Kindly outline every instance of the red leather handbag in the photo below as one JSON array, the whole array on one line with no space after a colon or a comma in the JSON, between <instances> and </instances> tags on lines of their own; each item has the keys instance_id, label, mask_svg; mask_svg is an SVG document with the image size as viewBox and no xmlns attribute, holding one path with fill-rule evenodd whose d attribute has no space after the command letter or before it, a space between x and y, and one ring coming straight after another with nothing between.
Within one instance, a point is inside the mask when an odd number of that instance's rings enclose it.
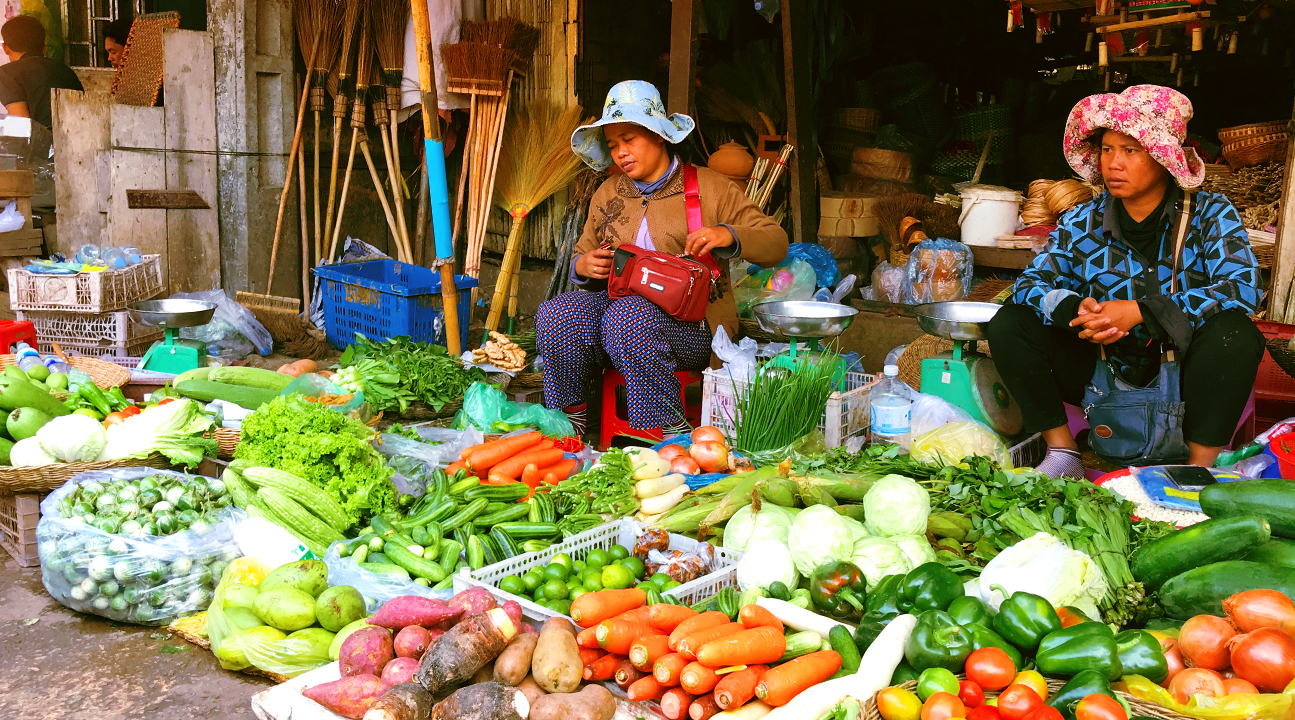
<instances>
[{"instance_id":1,"label":"red leather handbag","mask_svg":"<svg viewBox=\"0 0 1295 720\"><path fill-rule=\"evenodd\" d=\"M615 299L632 295L644 297L678 320L685 322L696 322L704 319L713 284L719 278L719 268L708 252L697 259L640 248L632 244L622 244L614 253L612 271L608 280L607 291L610 298ZM694 166L684 163L682 167L688 228L690 234L703 226L696 171Z\"/></svg>"}]
</instances>

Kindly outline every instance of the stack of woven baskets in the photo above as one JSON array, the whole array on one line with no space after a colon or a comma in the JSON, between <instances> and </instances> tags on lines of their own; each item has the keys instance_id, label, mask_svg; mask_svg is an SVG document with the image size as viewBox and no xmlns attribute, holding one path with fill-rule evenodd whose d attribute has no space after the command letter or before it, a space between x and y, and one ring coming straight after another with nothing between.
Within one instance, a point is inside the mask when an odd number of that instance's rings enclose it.
<instances>
[{"instance_id":1,"label":"stack of woven baskets","mask_svg":"<svg viewBox=\"0 0 1295 720\"><path fill-rule=\"evenodd\" d=\"M982 107L953 116L954 140L932 160L932 170L941 175L969 181L974 174L986 144L990 145L985 166L998 166L1007 162L1012 145L1014 131L1010 106L1003 104L995 104Z\"/></svg>"},{"instance_id":2,"label":"stack of woven baskets","mask_svg":"<svg viewBox=\"0 0 1295 720\"><path fill-rule=\"evenodd\" d=\"M850 171L855 149L869 146L873 142L878 126L880 115L878 111L866 108L840 108L830 116L827 128L823 134L822 148L831 170L838 174L845 174Z\"/></svg>"},{"instance_id":3,"label":"stack of woven baskets","mask_svg":"<svg viewBox=\"0 0 1295 720\"><path fill-rule=\"evenodd\" d=\"M1284 159L1289 142L1289 132L1285 121L1270 121L1221 129L1218 133L1223 155L1228 164L1235 169L1271 160Z\"/></svg>"}]
</instances>

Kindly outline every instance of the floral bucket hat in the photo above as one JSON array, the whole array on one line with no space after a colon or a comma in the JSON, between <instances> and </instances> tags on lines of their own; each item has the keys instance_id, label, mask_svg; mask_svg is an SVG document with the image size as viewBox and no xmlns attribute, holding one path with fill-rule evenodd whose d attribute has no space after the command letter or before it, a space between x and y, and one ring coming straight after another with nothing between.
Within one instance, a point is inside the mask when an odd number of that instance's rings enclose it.
<instances>
[{"instance_id":1,"label":"floral bucket hat","mask_svg":"<svg viewBox=\"0 0 1295 720\"><path fill-rule=\"evenodd\" d=\"M594 123L580 127L572 133L571 142L573 152L592 168L601 171L611 165L612 161L602 126L613 123L630 123L642 126L656 133L672 144L679 144L695 127L695 121L687 115L678 113L667 115L657 88L649 82L633 80L616 84L609 91L605 101L601 118Z\"/></svg>"},{"instance_id":2,"label":"floral bucket hat","mask_svg":"<svg viewBox=\"0 0 1295 720\"><path fill-rule=\"evenodd\" d=\"M1101 186L1100 144L1093 142L1094 133L1102 129L1110 129L1134 137L1152 157L1169 171L1182 188L1195 188L1203 182L1205 173L1204 163L1194 149L1183 147L1187 123L1193 116L1193 105L1186 96L1170 88L1154 85L1139 85L1129 87L1121 93L1092 95L1080 101L1072 110L1067 122L1063 144L1064 154L1071 167L1090 183Z\"/></svg>"}]
</instances>

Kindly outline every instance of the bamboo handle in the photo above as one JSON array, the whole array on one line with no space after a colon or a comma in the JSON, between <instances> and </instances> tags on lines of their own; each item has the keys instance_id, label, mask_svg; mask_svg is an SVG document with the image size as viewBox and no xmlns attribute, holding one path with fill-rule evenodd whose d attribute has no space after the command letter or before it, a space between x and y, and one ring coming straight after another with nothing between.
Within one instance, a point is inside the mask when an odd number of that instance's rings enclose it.
<instances>
[{"instance_id":1,"label":"bamboo handle","mask_svg":"<svg viewBox=\"0 0 1295 720\"><path fill-rule=\"evenodd\" d=\"M521 262L523 253L518 252L516 262L512 269L511 285L508 303L508 333L511 334L515 331L515 322L517 317L520 273Z\"/></svg>"},{"instance_id":2,"label":"bamboo handle","mask_svg":"<svg viewBox=\"0 0 1295 720\"><path fill-rule=\"evenodd\" d=\"M267 295L273 295L274 274L288 194L291 186L295 160L300 149L302 132L307 106L309 83L304 83L301 95L292 144L290 150L284 184L279 203L267 280ZM310 58L307 63L307 68L313 64L319 48L322 31L317 29L313 40Z\"/></svg>"},{"instance_id":3,"label":"bamboo handle","mask_svg":"<svg viewBox=\"0 0 1295 720\"><path fill-rule=\"evenodd\" d=\"M336 195L341 145L340 137L342 133L343 118L334 116L332 153L330 161L330 172L329 189L325 217L325 225L326 231L334 226L334 212L337 208L336 203L337 199ZM334 256L330 251L329 258ZM334 250L337 241L334 240Z\"/></svg>"},{"instance_id":4,"label":"bamboo handle","mask_svg":"<svg viewBox=\"0 0 1295 720\"><path fill-rule=\"evenodd\" d=\"M314 113L314 125L313 190L314 244L314 253L313 260L318 260L322 255L326 231L322 224L322 219L320 195L320 144L321 114L317 109Z\"/></svg>"},{"instance_id":5,"label":"bamboo handle","mask_svg":"<svg viewBox=\"0 0 1295 720\"><path fill-rule=\"evenodd\" d=\"M506 249L494 290L483 337L488 337L488 332L497 330L501 314L504 308L506 291L510 285L512 270L520 250L520 234L525 221L525 215L520 215L513 218L512 226L507 240Z\"/></svg>"},{"instance_id":6,"label":"bamboo handle","mask_svg":"<svg viewBox=\"0 0 1295 720\"><path fill-rule=\"evenodd\" d=\"M348 156L348 160L341 192L336 221L332 234L332 238L329 255L330 260L335 259L343 218L346 199L352 174L356 148L358 140L358 134L353 131Z\"/></svg>"},{"instance_id":7,"label":"bamboo handle","mask_svg":"<svg viewBox=\"0 0 1295 720\"><path fill-rule=\"evenodd\" d=\"M367 137L361 137L359 144L367 166L379 200L394 241L398 248L399 259L403 262L407 263L411 262L407 247L397 225L391 208L389 204L374 162L368 147Z\"/></svg>"},{"instance_id":8,"label":"bamboo handle","mask_svg":"<svg viewBox=\"0 0 1295 720\"><path fill-rule=\"evenodd\" d=\"M309 229L305 151L297 155L299 181L298 185L299 195L299 211L301 231L300 245L301 249L301 258L302 306L308 316L309 312L309 288L310 255L311 239Z\"/></svg>"},{"instance_id":9,"label":"bamboo handle","mask_svg":"<svg viewBox=\"0 0 1295 720\"><path fill-rule=\"evenodd\" d=\"M393 149L390 143L390 137L384 128L379 128L383 143L384 154L388 169L391 188L393 192L392 201L395 212L397 226L401 239L406 251L406 262L413 263L414 259L404 212L404 197L401 188L401 180L393 158Z\"/></svg>"}]
</instances>

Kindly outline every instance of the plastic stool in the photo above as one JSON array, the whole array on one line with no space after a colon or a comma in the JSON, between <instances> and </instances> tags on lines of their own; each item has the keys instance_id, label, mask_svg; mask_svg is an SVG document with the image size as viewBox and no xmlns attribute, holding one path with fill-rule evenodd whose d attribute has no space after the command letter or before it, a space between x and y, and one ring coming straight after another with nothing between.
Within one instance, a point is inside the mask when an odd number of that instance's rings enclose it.
<instances>
[{"instance_id":1,"label":"plastic stool","mask_svg":"<svg viewBox=\"0 0 1295 720\"><path fill-rule=\"evenodd\" d=\"M608 449L613 438L621 435L649 439L659 443L664 438L661 428L644 429L631 427L628 418L622 417L618 411L619 390L625 386L625 378L615 368L609 368L604 371L602 387L602 398L600 438L599 444L602 451ZM698 371L676 371L675 375L680 383L680 398L684 403L685 418L694 425L700 423L701 405L688 405L686 401L686 387L702 382L704 372Z\"/></svg>"},{"instance_id":2,"label":"plastic stool","mask_svg":"<svg viewBox=\"0 0 1295 720\"><path fill-rule=\"evenodd\" d=\"M37 335L32 321L0 321L0 353L11 354L15 345L20 342L25 342L34 349L38 347Z\"/></svg>"}]
</instances>

